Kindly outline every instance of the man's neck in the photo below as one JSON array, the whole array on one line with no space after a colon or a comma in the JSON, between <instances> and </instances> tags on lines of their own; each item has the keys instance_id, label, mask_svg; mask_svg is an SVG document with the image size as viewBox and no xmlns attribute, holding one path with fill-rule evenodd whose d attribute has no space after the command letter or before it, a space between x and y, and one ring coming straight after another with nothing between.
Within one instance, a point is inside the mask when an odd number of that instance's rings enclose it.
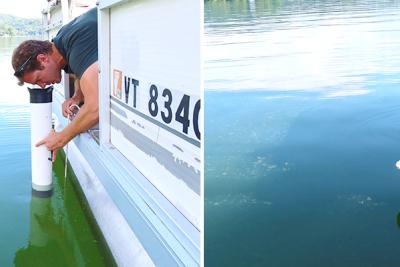
<instances>
[{"instance_id":1,"label":"man's neck","mask_svg":"<svg viewBox=\"0 0 400 267\"><path fill-rule=\"evenodd\" d=\"M54 44L53 42L52 44L52 48L53 54L52 52L51 56L55 62L59 65L61 69L64 68L67 63L63 56Z\"/></svg>"}]
</instances>

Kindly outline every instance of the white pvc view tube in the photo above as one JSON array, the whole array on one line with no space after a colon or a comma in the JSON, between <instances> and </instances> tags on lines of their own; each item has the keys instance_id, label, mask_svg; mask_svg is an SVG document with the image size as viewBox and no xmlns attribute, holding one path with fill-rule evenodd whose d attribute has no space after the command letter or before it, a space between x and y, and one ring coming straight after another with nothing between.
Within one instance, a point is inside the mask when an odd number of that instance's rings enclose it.
<instances>
[{"instance_id":1,"label":"white pvc view tube","mask_svg":"<svg viewBox=\"0 0 400 267\"><path fill-rule=\"evenodd\" d=\"M42 196L46 197L52 194L52 158L51 151L48 151L44 144L38 147L34 146L40 141L47 137L52 128L52 92L53 88L52 86L45 89L28 88L30 95L31 117L31 149L32 187L33 193L38 196Z\"/></svg>"}]
</instances>

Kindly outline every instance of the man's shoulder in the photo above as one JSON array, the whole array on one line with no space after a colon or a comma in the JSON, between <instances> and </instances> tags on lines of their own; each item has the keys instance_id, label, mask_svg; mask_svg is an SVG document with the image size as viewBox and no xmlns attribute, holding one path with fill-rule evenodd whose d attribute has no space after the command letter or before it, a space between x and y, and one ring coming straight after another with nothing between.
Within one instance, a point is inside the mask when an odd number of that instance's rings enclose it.
<instances>
[{"instance_id":1,"label":"man's shoulder","mask_svg":"<svg viewBox=\"0 0 400 267\"><path fill-rule=\"evenodd\" d=\"M54 43L64 56L70 68L69 70L64 70L70 73L75 73L77 77L81 77L86 68L98 59L97 14L97 8L93 8L64 26L60 30L56 37L52 39Z\"/></svg>"},{"instance_id":2,"label":"man's shoulder","mask_svg":"<svg viewBox=\"0 0 400 267\"><path fill-rule=\"evenodd\" d=\"M85 23L90 22L96 22L97 24L97 7L93 8L88 11L77 17L72 21L69 24L71 23L72 25L77 24Z\"/></svg>"},{"instance_id":3,"label":"man's shoulder","mask_svg":"<svg viewBox=\"0 0 400 267\"><path fill-rule=\"evenodd\" d=\"M92 27L97 29L97 7L95 7L75 18L71 21L63 26L59 31L56 36L55 39L59 38L59 36L67 35L75 32L79 32L80 29L84 29L88 28L83 26L86 24L92 25Z\"/></svg>"}]
</instances>

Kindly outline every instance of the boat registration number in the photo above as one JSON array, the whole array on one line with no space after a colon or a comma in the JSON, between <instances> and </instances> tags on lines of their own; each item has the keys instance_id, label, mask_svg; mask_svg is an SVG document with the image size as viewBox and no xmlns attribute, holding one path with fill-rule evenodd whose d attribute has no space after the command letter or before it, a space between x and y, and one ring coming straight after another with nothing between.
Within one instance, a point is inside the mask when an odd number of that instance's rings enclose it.
<instances>
[{"instance_id":1,"label":"boat registration number","mask_svg":"<svg viewBox=\"0 0 400 267\"><path fill-rule=\"evenodd\" d=\"M197 140L201 140L201 128L199 118L201 107L201 101L199 95L190 94L187 90L179 90L156 84L151 82L139 80L125 75L121 71L113 69L112 87L111 95L122 102L129 107L149 118L161 123L190 138Z\"/></svg>"}]
</instances>

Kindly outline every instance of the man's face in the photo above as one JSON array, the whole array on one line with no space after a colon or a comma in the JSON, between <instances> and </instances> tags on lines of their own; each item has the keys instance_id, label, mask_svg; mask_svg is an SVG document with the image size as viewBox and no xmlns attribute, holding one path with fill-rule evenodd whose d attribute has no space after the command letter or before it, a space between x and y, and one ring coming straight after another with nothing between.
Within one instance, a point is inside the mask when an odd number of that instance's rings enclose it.
<instances>
[{"instance_id":1,"label":"man's face","mask_svg":"<svg viewBox=\"0 0 400 267\"><path fill-rule=\"evenodd\" d=\"M48 56L44 54L44 57L38 57L38 61L40 62L43 69L39 70L35 70L30 72L25 73L23 76L23 81L27 83L34 84L35 84L41 87L41 88L45 88L47 86L55 83L59 83L61 80L61 70L59 66Z\"/></svg>"}]
</instances>

